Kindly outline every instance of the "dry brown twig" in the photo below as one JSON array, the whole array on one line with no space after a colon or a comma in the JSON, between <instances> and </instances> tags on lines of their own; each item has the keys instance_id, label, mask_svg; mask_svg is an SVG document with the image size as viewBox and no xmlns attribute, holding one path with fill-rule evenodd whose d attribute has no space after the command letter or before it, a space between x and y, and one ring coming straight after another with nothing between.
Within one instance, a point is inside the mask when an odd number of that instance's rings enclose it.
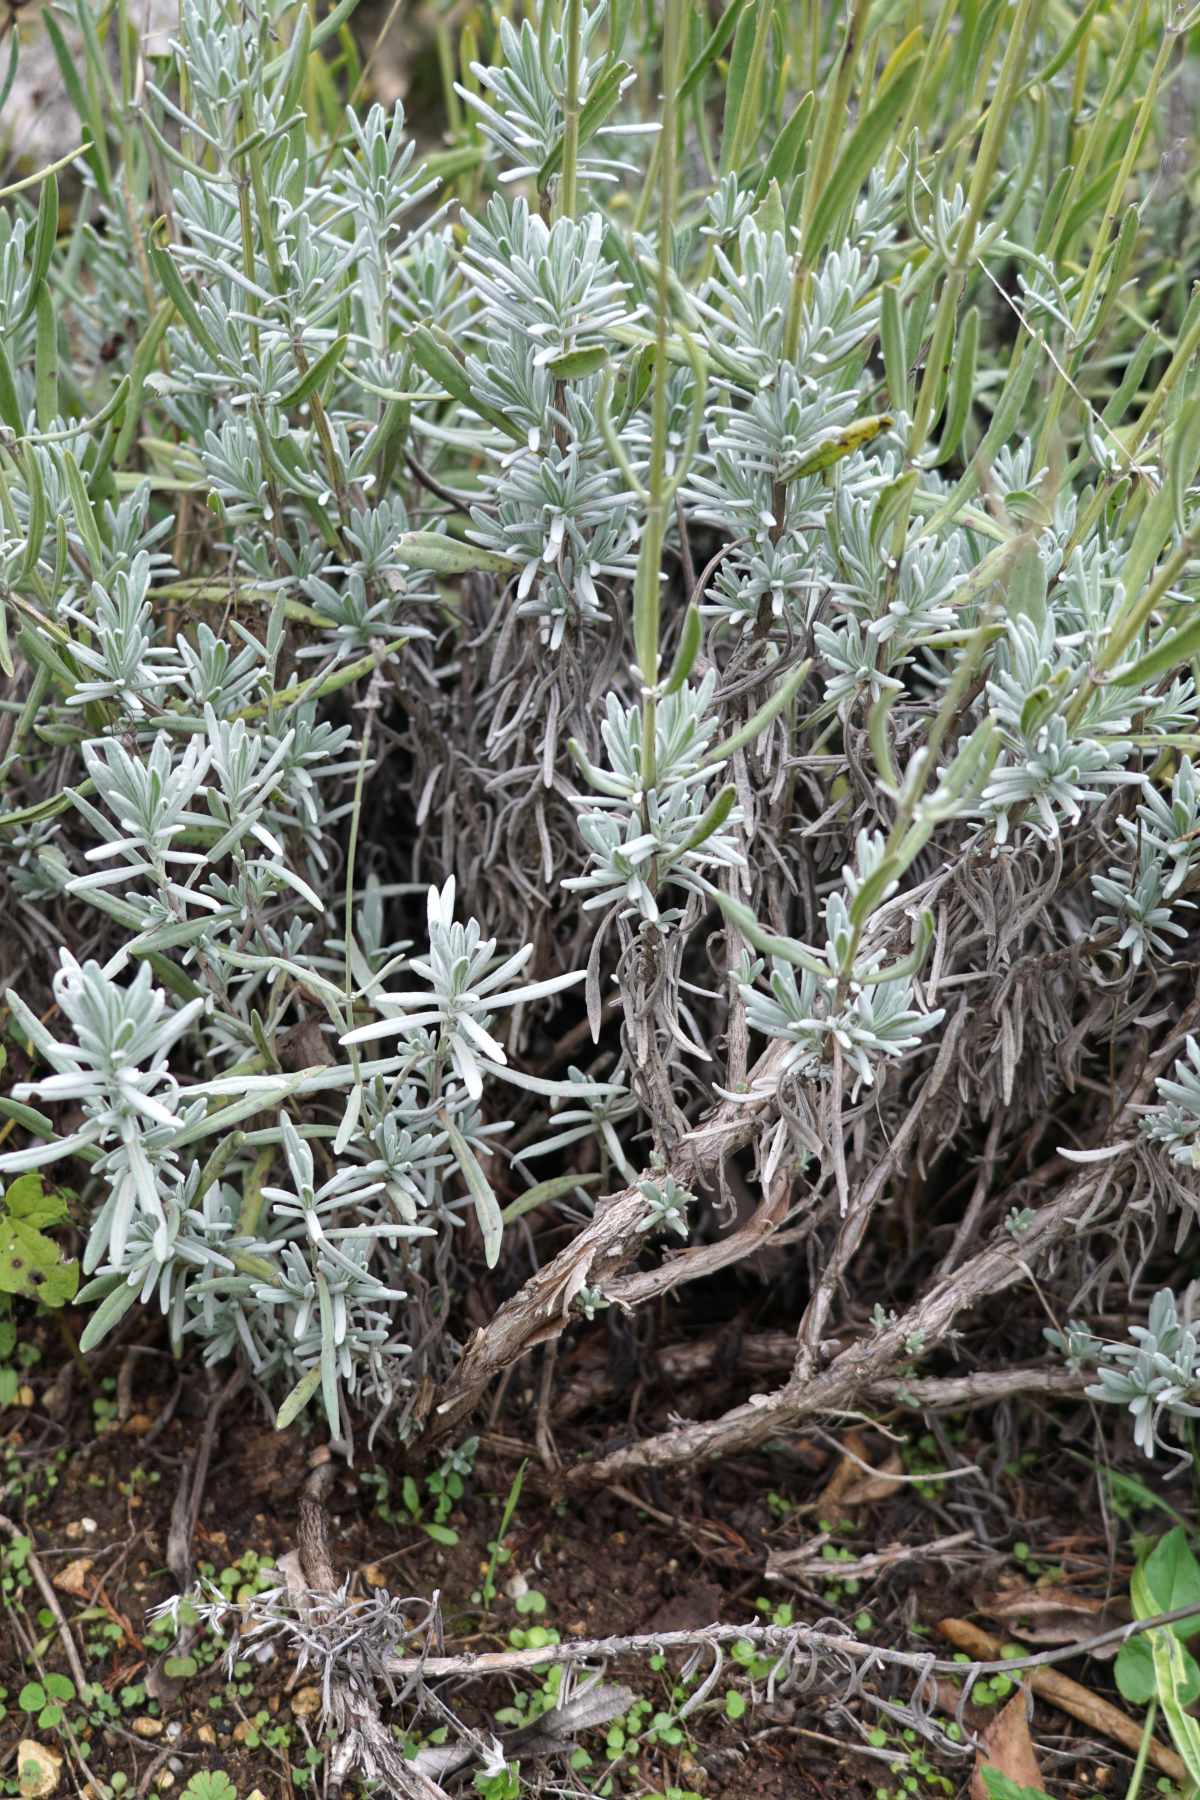
<instances>
[{"instance_id":1,"label":"dry brown twig","mask_svg":"<svg viewBox=\"0 0 1200 1800\"><path fill-rule=\"evenodd\" d=\"M364 1681L334 1680L329 1689L329 1715L335 1746L329 1769L329 1782L336 1792L352 1772L383 1783L386 1791L415 1800L448 1800L443 1787L407 1762L381 1717L374 1690ZM313 1466L302 1487L299 1505L299 1551L280 1560L287 1577L299 1576L309 1591L333 1597L339 1590L329 1552L323 1499L335 1475L335 1465L327 1449L313 1457Z\"/></svg>"},{"instance_id":2,"label":"dry brown twig","mask_svg":"<svg viewBox=\"0 0 1200 1800\"><path fill-rule=\"evenodd\" d=\"M89 1682L70 1628L57 1595L30 1541L26 1559L29 1568L48 1608L53 1616L68 1664L80 1696L88 1692ZM0 1528L13 1540L27 1536L8 1516L0 1514Z\"/></svg>"},{"instance_id":3,"label":"dry brown twig","mask_svg":"<svg viewBox=\"0 0 1200 1800\"><path fill-rule=\"evenodd\" d=\"M524 1649L435 1656L417 1655L392 1657L387 1665L389 1675L399 1678L418 1676L431 1679L454 1676L476 1679L496 1674L590 1660L628 1659L744 1640L767 1653L781 1654L801 1648L845 1655L858 1662L873 1662L908 1669L924 1676L945 1675L976 1678L997 1673L1011 1674L1048 1668L1111 1643L1121 1643L1144 1632L1196 1617L1200 1607L1193 1605L1118 1626L1071 1645L1009 1660L996 1655L968 1663L935 1657L930 1651L911 1652L884 1648L855 1637L802 1625L780 1626L753 1622L739 1625L715 1623L705 1627L595 1639L580 1639ZM989 1644L999 1650L999 1640L989 1639Z\"/></svg>"},{"instance_id":4,"label":"dry brown twig","mask_svg":"<svg viewBox=\"0 0 1200 1800\"><path fill-rule=\"evenodd\" d=\"M841 1352L827 1368L815 1372L803 1345L789 1381L769 1395L756 1395L717 1419L690 1424L577 1466L568 1479L579 1487L625 1481L639 1469L689 1467L758 1447L782 1431L791 1431L808 1419L831 1416L852 1409L880 1378L901 1364L915 1342L925 1353L942 1343L963 1312L1029 1278L1030 1266L1068 1240L1083 1218L1095 1212L1131 1150L1128 1145L1110 1160L1083 1168L1063 1186L1057 1198L1041 1208L1017 1241L1002 1227L987 1245L959 1268L941 1277L901 1318L890 1323L869 1340L861 1340ZM1141 1071L1136 1083L1110 1121L1105 1136L1119 1140L1138 1106L1153 1096L1155 1079L1170 1062L1178 1043L1200 1023L1200 1000L1193 1000Z\"/></svg>"}]
</instances>

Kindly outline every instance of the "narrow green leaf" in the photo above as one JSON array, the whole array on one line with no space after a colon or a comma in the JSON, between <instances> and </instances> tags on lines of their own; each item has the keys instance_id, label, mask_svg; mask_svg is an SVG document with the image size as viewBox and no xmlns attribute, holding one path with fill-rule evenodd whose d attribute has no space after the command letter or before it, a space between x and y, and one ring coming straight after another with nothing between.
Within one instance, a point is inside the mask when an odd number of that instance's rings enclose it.
<instances>
[{"instance_id":1,"label":"narrow green leaf","mask_svg":"<svg viewBox=\"0 0 1200 1800\"><path fill-rule=\"evenodd\" d=\"M749 0L730 0L700 51L686 72L677 95L681 104L687 101L700 85L722 52L738 24L740 17Z\"/></svg>"},{"instance_id":2,"label":"narrow green leaf","mask_svg":"<svg viewBox=\"0 0 1200 1800\"><path fill-rule=\"evenodd\" d=\"M887 281L880 289L881 314L880 325L880 337L889 394L895 411L906 416L911 414L911 390L906 341L899 291L893 283Z\"/></svg>"},{"instance_id":3,"label":"narrow green leaf","mask_svg":"<svg viewBox=\"0 0 1200 1800\"><path fill-rule=\"evenodd\" d=\"M30 295L17 325L24 323L34 309L44 288L45 281L56 243L59 217L59 189L56 175L50 172L42 184L30 266Z\"/></svg>"},{"instance_id":4,"label":"narrow green leaf","mask_svg":"<svg viewBox=\"0 0 1200 1800\"><path fill-rule=\"evenodd\" d=\"M696 851L719 830L731 813L736 800L736 790L733 784L727 784L718 793L682 846L683 851Z\"/></svg>"},{"instance_id":5,"label":"narrow green leaf","mask_svg":"<svg viewBox=\"0 0 1200 1800\"><path fill-rule=\"evenodd\" d=\"M123 1281L120 1286L113 1289L92 1314L79 1340L80 1352L86 1354L95 1348L126 1314L137 1299L139 1288Z\"/></svg>"},{"instance_id":6,"label":"narrow green leaf","mask_svg":"<svg viewBox=\"0 0 1200 1800\"><path fill-rule=\"evenodd\" d=\"M1153 647L1133 664L1117 669L1110 677L1111 684L1120 687L1144 688L1161 676L1175 670L1183 672L1192 659L1200 655L1200 606L1193 606L1197 614L1177 630L1167 629Z\"/></svg>"},{"instance_id":7,"label":"narrow green leaf","mask_svg":"<svg viewBox=\"0 0 1200 1800\"><path fill-rule=\"evenodd\" d=\"M173 258L164 242L160 241L162 226L161 220L148 239L148 252L159 282L172 302L182 323L218 367L225 368L224 355L202 319Z\"/></svg>"},{"instance_id":8,"label":"narrow green leaf","mask_svg":"<svg viewBox=\"0 0 1200 1800\"><path fill-rule=\"evenodd\" d=\"M21 414L13 373L2 342L0 342L0 420L14 432L19 435L23 432L24 424Z\"/></svg>"},{"instance_id":9,"label":"narrow green leaf","mask_svg":"<svg viewBox=\"0 0 1200 1800\"><path fill-rule=\"evenodd\" d=\"M8 67L2 82L0 82L0 112L2 112L14 85L19 63L20 32L14 29L10 33L10 43Z\"/></svg>"},{"instance_id":10,"label":"narrow green leaf","mask_svg":"<svg viewBox=\"0 0 1200 1800\"><path fill-rule=\"evenodd\" d=\"M283 57L282 86L278 100L276 117L286 119L300 103L306 77L308 60L313 44L313 23L310 8L302 7L294 27L294 37Z\"/></svg>"},{"instance_id":11,"label":"narrow green leaf","mask_svg":"<svg viewBox=\"0 0 1200 1800\"><path fill-rule=\"evenodd\" d=\"M322 1366L318 1363L306 1371L281 1404L275 1418L275 1430L280 1431L287 1429L307 1406L321 1385Z\"/></svg>"},{"instance_id":12,"label":"narrow green leaf","mask_svg":"<svg viewBox=\"0 0 1200 1800\"><path fill-rule=\"evenodd\" d=\"M48 284L43 283L36 297L35 383L35 400L39 426L45 431L50 430L59 414L57 323L53 299Z\"/></svg>"},{"instance_id":13,"label":"narrow green leaf","mask_svg":"<svg viewBox=\"0 0 1200 1800\"><path fill-rule=\"evenodd\" d=\"M588 96L579 115L578 140L581 149L615 110L621 96L622 86L632 71L626 62L615 62L601 74ZM539 192L545 192L550 181L562 166L563 141L561 137L538 170L537 181Z\"/></svg>"},{"instance_id":14,"label":"narrow green leaf","mask_svg":"<svg viewBox=\"0 0 1200 1800\"><path fill-rule=\"evenodd\" d=\"M75 525L84 544L94 574L102 566L104 551L94 512L77 463L70 449L61 452L60 463L71 499Z\"/></svg>"},{"instance_id":15,"label":"narrow green leaf","mask_svg":"<svg viewBox=\"0 0 1200 1800\"><path fill-rule=\"evenodd\" d=\"M667 679L662 690L664 695L671 696L683 687L691 672L702 642L703 625L698 606L693 602L687 608L676 653Z\"/></svg>"},{"instance_id":16,"label":"narrow green leaf","mask_svg":"<svg viewBox=\"0 0 1200 1800\"><path fill-rule=\"evenodd\" d=\"M978 307L971 307L962 320L952 358L950 384L941 441L933 460L933 466L939 466L951 459L959 449L970 413L974 395L980 332L980 313Z\"/></svg>"},{"instance_id":17,"label":"narrow green leaf","mask_svg":"<svg viewBox=\"0 0 1200 1800\"><path fill-rule=\"evenodd\" d=\"M913 62L897 76L894 82L860 122L845 145L828 183L816 202L805 238L804 256L811 263L832 240L834 233L890 139L893 126L906 107L920 73L920 62Z\"/></svg>"},{"instance_id":18,"label":"narrow green leaf","mask_svg":"<svg viewBox=\"0 0 1200 1800\"><path fill-rule=\"evenodd\" d=\"M573 1192L578 1188L596 1185L604 1178L599 1172L583 1174L570 1174L553 1177L535 1185L503 1209L501 1218L505 1224L510 1224L541 1206L565 1194Z\"/></svg>"},{"instance_id":19,"label":"narrow green leaf","mask_svg":"<svg viewBox=\"0 0 1200 1800\"><path fill-rule=\"evenodd\" d=\"M711 766L724 760L754 741L791 701L799 690L811 669L811 660L806 660L789 673L770 697L741 728L719 743L711 747L703 759L703 766Z\"/></svg>"},{"instance_id":20,"label":"narrow green leaf","mask_svg":"<svg viewBox=\"0 0 1200 1800\"><path fill-rule=\"evenodd\" d=\"M489 1268L496 1267L503 1234L503 1216L493 1189L468 1142L447 1114L439 1118L453 1153L473 1199L483 1242L485 1261Z\"/></svg>"},{"instance_id":21,"label":"narrow green leaf","mask_svg":"<svg viewBox=\"0 0 1200 1800\"><path fill-rule=\"evenodd\" d=\"M850 916L852 923L857 926L863 926L889 891L895 887L904 871L899 856L894 854L885 857L877 868L862 882L851 903Z\"/></svg>"},{"instance_id":22,"label":"narrow green leaf","mask_svg":"<svg viewBox=\"0 0 1200 1800\"><path fill-rule=\"evenodd\" d=\"M792 938L777 936L761 926L751 908L721 890L701 876L699 882L725 915L753 947L761 952L825 978L830 974L829 966L812 951Z\"/></svg>"},{"instance_id":23,"label":"narrow green leaf","mask_svg":"<svg viewBox=\"0 0 1200 1800\"><path fill-rule=\"evenodd\" d=\"M467 406L518 442L525 443L525 432L503 413L480 400L450 339L427 325L419 324L408 333L407 343L418 365L442 387L450 397Z\"/></svg>"},{"instance_id":24,"label":"narrow green leaf","mask_svg":"<svg viewBox=\"0 0 1200 1800\"><path fill-rule=\"evenodd\" d=\"M306 400L323 385L326 379L339 364L349 344L349 334L343 334L336 339L308 369L298 382L280 396L279 404L282 409L289 410Z\"/></svg>"},{"instance_id":25,"label":"narrow green leaf","mask_svg":"<svg viewBox=\"0 0 1200 1800\"><path fill-rule=\"evenodd\" d=\"M775 181L786 191L789 185L803 171L815 103L815 95L810 92L800 100L776 141L767 159L759 191Z\"/></svg>"},{"instance_id":26,"label":"narrow green leaf","mask_svg":"<svg viewBox=\"0 0 1200 1800\"><path fill-rule=\"evenodd\" d=\"M738 15L725 92L722 143L719 170L722 177L731 171L742 109L746 102L746 88L753 54L757 23L757 8L771 4L771 0L754 0L754 4L747 4Z\"/></svg>"},{"instance_id":27,"label":"narrow green leaf","mask_svg":"<svg viewBox=\"0 0 1200 1800\"><path fill-rule=\"evenodd\" d=\"M27 582L35 570L41 554L48 518L47 503L39 458L32 448L27 447L21 464L29 498L29 514L27 526L27 541L23 557L17 571L16 583L18 587Z\"/></svg>"},{"instance_id":28,"label":"narrow green leaf","mask_svg":"<svg viewBox=\"0 0 1200 1800\"><path fill-rule=\"evenodd\" d=\"M122 421L114 449L113 460L118 468L123 467L140 421L142 400L146 379L154 366L163 337L175 313L174 302L167 300L160 304L135 350L130 369L129 387L125 397Z\"/></svg>"},{"instance_id":29,"label":"narrow green leaf","mask_svg":"<svg viewBox=\"0 0 1200 1800\"><path fill-rule=\"evenodd\" d=\"M74 111L87 130L91 141L83 146L79 153L84 157L96 180L98 190L105 201L111 204L113 199L111 172L108 159L104 118L89 93L85 92L77 64L77 52L68 47L60 27L52 12L48 8L42 15L40 23L49 38L63 82Z\"/></svg>"}]
</instances>

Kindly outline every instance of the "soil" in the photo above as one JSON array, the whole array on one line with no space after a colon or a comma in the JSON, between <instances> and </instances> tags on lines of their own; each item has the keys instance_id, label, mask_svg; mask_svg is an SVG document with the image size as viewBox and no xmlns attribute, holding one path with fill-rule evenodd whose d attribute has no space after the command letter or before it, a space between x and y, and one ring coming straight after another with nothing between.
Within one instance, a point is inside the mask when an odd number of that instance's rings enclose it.
<instances>
[{"instance_id":1,"label":"soil","mask_svg":"<svg viewBox=\"0 0 1200 1800\"><path fill-rule=\"evenodd\" d=\"M535 1396L514 1382L479 1445L473 1470L441 1527L421 1470L406 1470L395 1448L358 1449L355 1468L340 1468L328 1502L332 1561L357 1595L380 1590L441 1600L446 1650L505 1647L532 1625L584 1638L765 1619L783 1604L802 1622L832 1617L886 1647L938 1648L937 1621L952 1613L1004 1633L987 1615L988 1600L1015 1583L1104 1600L1128 1590L1128 1527L1110 1549L1094 1492L1058 1423L1045 1425L1054 1454L997 1464L986 1417L965 1416L931 1436L907 1426L845 1428L665 1486L568 1498L535 1451ZM27 1538L56 1590L89 1674L112 1698L107 1718L68 1704L65 1723L45 1727L20 1704L28 1683L69 1669L19 1542L0 1535L0 1581L9 1627L0 1657L0 1792L15 1793L17 1740L32 1738L66 1755L57 1792L87 1793L81 1764L129 1796L183 1790L194 1773L224 1771L241 1799L323 1793L322 1739L313 1671L297 1674L284 1658L239 1664L232 1680L206 1639L157 1703L144 1686L171 1635L146 1614L176 1590L166 1560L172 1505L217 1385L191 1370L182 1382L164 1352L116 1350L78 1377L50 1332L0 1423L4 1515ZM912 1687L880 1670L849 1698L830 1681L769 1697L727 1661L713 1694L672 1744L642 1743L612 1763L613 1795L692 1794L784 1800L865 1800L969 1794L974 1755L948 1761L894 1724L868 1696L905 1703ZM199 1572L234 1594L279 1578L263 1570L297 1545L297 1502L317 1435L279 1434L246 1391L222 1414L191 1551ZM1124 1791L1132 1759L1039 1700L1032 1713L1045 1784L1054 1796ZM518 1690L538 1691L537 1677L440 1687L459 1717L487 1733ZM620 1406L640 1405L639 1429L674 1408L727 1404L730 1394L634 1390ZM547 1765L546 1792L583 1794L599 1787L607 1752L603 1727L581 1739L594 1760L582 1778ZM506 1499L523 1464L526 1472L488 1608L478 1598ZM670 1672L625 1663L608 1671L659 1708L670 1708ZM769 1579L767 1558L822 1539L816 1575ZM1117 1702L1109 1663L1078 1657L1065 1672ZM839 1580L839 1564L896 1545L902 1554L879 1574ZM595 1419L572 1422L554 1440L564 1465L586 1446ZM887 1751L917 1755L911 1766L866 1759L854 1749L882 1728ZM976 1461L983 1480L930 1481L929 1472ZM951 1558L929 1560L922 1545L966 1532ZM437 1724L399 1709L397 1723L417 1735ZM971 1706L963 1722L981 1730L996 1713ZM727 1717L726 1690L749 1702L737 1720Z\"/></svg>"}]
</instances>

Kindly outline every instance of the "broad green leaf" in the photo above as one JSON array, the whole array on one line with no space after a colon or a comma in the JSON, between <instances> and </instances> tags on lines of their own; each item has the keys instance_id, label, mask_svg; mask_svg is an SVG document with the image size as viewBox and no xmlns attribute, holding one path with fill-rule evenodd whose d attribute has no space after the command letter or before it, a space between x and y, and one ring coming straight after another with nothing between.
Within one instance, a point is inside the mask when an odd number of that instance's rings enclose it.
<instances>
[{"instance_id":1,"label":"broad green leaf","mask_svg":"<svg viewBox=\"0 0 1200 1800\"><path fill-rule=\"evenodd\" d=\"M988 1800L1052 1800L1044 1789L1025 1786L1018 1783L1011 1777L996 1768L985 1764L980 1771Z\"/></svg>"},{"instance_id":2,"label":"broad green leaf","mask_svg":"<svg viewBox=\"0 0 1200 1800\"><path fill-rule=\"evenodd\" d=\"M1194 1620L1182 1622L1171 1629L1183 1638L1200 1633L1200 1563L1192 1549L1185 1531L1177 1527L1166 1533L1146 1558L1137 1565L1131 1584L1131 1594L1136 1618L1145 1618L1195 1605L1198 1615Z\"/></svg>"},{"instance_id":3,"label":"broad green leaf","mask_svg":"<svg viewBox=\"0 0 1200 1800\"><path fill-rule=\"evenodd\" d=\"M1200 1724L1183 1709L1189 1704L1187 1663L1191 1661L1173 1630L1156 1629L1149 1632L1159 1701L1175 1747L1184 1764L1190 1781L1200 1785Z\"/></svg>"},{"instance_id":4,"label":"broad green leaf","mask_svg":"<svg viewBox=\"0 0 1200 1800\"><path fill-rule=\"evenodd\" d=\"M421 531L400 534L395 543L395 553L399 561L412 567L424 569L447 575L456 575L473 572L486 572L511 577L520 565L515 560L437 533Z\"/></svg>"},{"instance_id":5,"label":"broad green leaf","mask_svg":"<svg viewBox=\"0 0 1200 1800\"><path fill-rule=\"evenodd\" d=\"M557 380L568 380L579 379L597 373L604 368L608 361L608 350L602 345L564 353L547 364L548 372Z\"/></svg>"}]
</instances>

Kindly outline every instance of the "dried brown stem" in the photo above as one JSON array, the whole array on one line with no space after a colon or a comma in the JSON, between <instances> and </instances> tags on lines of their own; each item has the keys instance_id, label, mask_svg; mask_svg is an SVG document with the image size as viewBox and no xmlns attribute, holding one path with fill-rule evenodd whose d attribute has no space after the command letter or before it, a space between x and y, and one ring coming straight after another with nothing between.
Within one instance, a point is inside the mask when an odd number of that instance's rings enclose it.
<instances>
[{"instance_id":1,"label":"dried brown stem","mask_svg":"<svg viewBox=\"0 0 1200 1800\"><path fill-rule=\"evenodd\" d=\"M87 1694L89 1682L62 1606L40 1560L30 1543L26 1559L31 1573L54 1619L67 1661L81 1699ZM0 1528L13 1540L27 1535L7 1516L0 1515Z\"/></svg>"},{"instance_id":2,"label":"dried brown stem","mask_svg":"<svg viewBox=\"0 0 1200 1800\"><path fill-rule=\"evenodd\" d=\"M909 1669L923 1675L981 1676L1043 1669L1111 1644L1119 1644L1144 1632L1195 1617L1198 1609L1193 1605L1109 1629L1077 1643L1019 1658L995 1658L969 1663L933 1657L929 1651L911 1652L884 1648L862 1639L800 1625L716 1624L698 1628L595 1639L580 1639L534 1648L450 1655L393 1657L386 1665L389 1675L400 1678L417 1676L429 1679L451 1676L478 1679L492 1675L580 1661L626 1659L745 1640L766 1653L782 1655L803 1647Z\"/></svg>"},{"instance_id":3,"label":"dried brown stem","mask_svg":"<svg viewBox=\"0 0 1200 1800\"><path fill-rule=\"evenodd\" d=\"M531 1277L468 1344L430 1417L425 1436L435 1442L453 1434L474 1408L493 1379L537 1345L556 1339L571 1320L571 1305L584 1286L608 1288L614 1277L639 1252L649 1235L647 1202L636 1186L599 1205L595 1217L559 1255ZM752 1137L772 1102L771 1083L787 1046L774 1044L757 1063L752 1076L766 1091L744 1102L722 1102L709 1118L682 1137L670 1160L670 1171L683 1184L709 1174Z\"/></svg>"},{"instance_id":4,"label":"dried brown stem","mask_svg":"<svg viewBox=\"0 0 1200 1800\"><path fill-rule=\"evenodd\" d=\"M755 1397L717 1419L690 1424L577 1466L569 1479L579 1487L627 1481L637 1470L689 1467L756 1448L782 1431L792 1431L806 1420L845 1412L889 1377L911 1352L906 1347L918 1341L926 1353L941 1343L964 1311L1028 1278L1031 1265L1064 1242L1100 1201L1128 1154L1127 1150L1102 1164L1087 1166L1064 1186L1057 1199L1042 1207L1018 1240L1003 1229L960 1269L942 1277L899 1319L871 1338L851 1345L824 1370L812 1374L799 1362L789 1382L769 1395ZM1169 1062L1177 1044L1200 1020L1200 1001L1193 1001L1144 1068L1113 1121L1108 1135L1118 1138L1137 1107L1153 1093L1155 1078Z\"/></svg>"}]
</instances>

